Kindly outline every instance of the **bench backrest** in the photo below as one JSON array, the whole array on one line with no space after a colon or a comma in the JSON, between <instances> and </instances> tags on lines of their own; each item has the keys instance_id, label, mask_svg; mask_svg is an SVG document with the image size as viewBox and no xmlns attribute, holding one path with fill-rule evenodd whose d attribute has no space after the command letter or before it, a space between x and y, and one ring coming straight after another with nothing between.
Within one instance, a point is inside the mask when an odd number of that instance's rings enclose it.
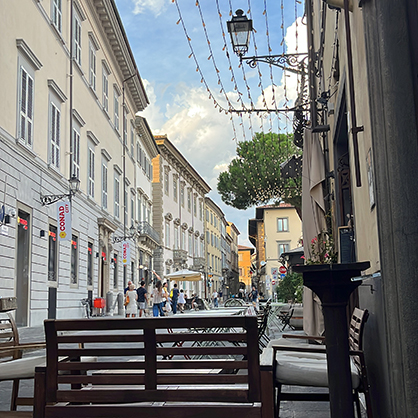
<instances>
[{"instance_id":1,"label":"bench backrest","mask_svg":"<svg viewBox=\"0 0 418 418\"><path fill-rule=\"evenodd\" d=\"M85 404L177 401L185 403L190 402L259 402L261 396L256 317L242 316L215 317L189 316L174 316L157 318L54 320L45 320L45 329L47 348L46 403L69 402ZM79 361L84 356L96 356L98 361ZM66 356L72 361L58 361ZM168 385L178 390L166 390ZM89 384L88 390L79 390ZM246 372L237 374L238 369Z\"/></svg>"},{"instance_id":2,"label":"bench backrest","mask_svg":"<svg viewBox=\"0 0 418 418\"><path fill-rule=\"evenodd\" d=\"M14 349L7 350L7 348L19 345L19 336L16 324L13 317L10 313L7 313L8 318L4 317L0 318L0 360L9 360L16 359L22 357L22 351Z\"/></svg>"}]
</instances>

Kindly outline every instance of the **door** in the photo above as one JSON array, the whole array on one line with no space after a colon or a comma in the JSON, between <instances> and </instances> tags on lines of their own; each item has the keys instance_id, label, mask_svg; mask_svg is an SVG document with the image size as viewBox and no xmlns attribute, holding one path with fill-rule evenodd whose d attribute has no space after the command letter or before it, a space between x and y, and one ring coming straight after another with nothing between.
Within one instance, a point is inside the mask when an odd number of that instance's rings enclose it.
<instances>
[{"instance_id":1,"label":"door","mask_svg":"<svg viewBox=\"0 0 418 418\"><path fill-rule=\"evenodd\" d=\"M30 214L20 209L18 210L17 227L17 244L16 267L16 295L17 299L16 322L17 326L28 326L29 295L29 274L30 252L30 233L31 229L30 220Z\"/></svg>"}]
</instances>

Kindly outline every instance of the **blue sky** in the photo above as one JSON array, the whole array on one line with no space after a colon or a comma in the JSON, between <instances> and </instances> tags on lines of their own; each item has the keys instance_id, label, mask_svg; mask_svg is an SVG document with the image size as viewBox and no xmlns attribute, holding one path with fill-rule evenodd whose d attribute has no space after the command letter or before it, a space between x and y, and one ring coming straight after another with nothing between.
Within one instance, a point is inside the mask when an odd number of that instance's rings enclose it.
<instances>
[{"instance_id":1,"label":"blue sky","mask_svg":"<svg viewBox=\"0 0 418 418\"><path fill-rule=\"evenodd\" d=\"M255 41L258 55L268 55L270 43L271 54L280 54L285 51L292 52L306 52L306 30L302 21L303 7L298 0L283 0L283 13L280 0L200 0L198 8L195 0L115 0L151 104L141 115L147 118L153 134L166 134L190 163L213 189L209 195L220 207L228 220L235 223L241 233L239 241L243 245L251 245L247 239L248 219L255 217L255 207L242 211L224 205L216 191L217 178L220 172L226 170L229 163L236 155L237 141L250 139L252 133L262 131L284 132L292 130L291 115L278 118L264 113L250 118L245 113L241 118L235 114L232 118L221 109L227 109L229 104L238 109L244 104L249 107L251 100L256 108L275 107L291 106L296 96L297 78L291 74L265 64L259 64L258 69L252 69L246 64L239 68L239 58L233 54L225 22L230 19L230 12L242 8L246 14L250 10L256 32ZM253 38L248 56L255 55ZM185 30L190 40L194 55L190 47Z\"/></svg>"}]
</instances>

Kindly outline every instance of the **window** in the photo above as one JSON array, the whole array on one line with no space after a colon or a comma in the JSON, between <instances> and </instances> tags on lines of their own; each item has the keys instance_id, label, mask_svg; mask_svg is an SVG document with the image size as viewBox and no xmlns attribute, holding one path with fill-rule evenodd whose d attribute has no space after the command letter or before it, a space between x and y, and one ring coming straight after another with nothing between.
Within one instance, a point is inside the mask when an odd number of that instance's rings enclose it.
<instances>
[{"instance_id":1,"label":"window","mask_svg":"<svg viewBox=\"0 0 418 418\"><path fill-rule=\"evenodd\" d=\"M206 208L206 221L209 222L209 212Z\"/></svg>"},{"instance_id":2,"label":"window","mask_svg":"<svg viewBox=\"0 0 418 418\"><path fill-rule=\"evenodd\" d=\"M140 144L141 143L137 142L136 147L136 158L138 163L140 164L141 160L141 154L142 150L141 149Z\"/></svg>"},{"instance_id":3,"label":"window","mask_svg":"<svg viewBox=\"0 0 418 418\"><path fill-rule=\"evenodd\" d=\"M114 206L114 216L117 218L121 217L120 216L120 196L119 185L120 187L119 175L115 173L114 184L114 201L115 199Z\"/></svg>"},{"instance_id":4,"label":"window","mask_svg":"<svg viewBox=\"0 0 418 418\"><path fill-rule=\"evenodd\" d=\"M91 87L95 92L96 90L96 48L92 40L90 40L89 49L89 82Z\"/></svg>"},{"instance_id":5,"label":"window","mask_svg":"<svg viewBox=\"0 0 418 418\"><path fill-rule=\"evenodd\" d=\"M131 265L131 280L133 284L135 281L135 272L134 263L132 260Z\"/></svg>"},{"instance_id":6,"label":"window","mask_svg":"<svg viewBox=\"0 0 418 418\"><path fill-rule=\"evenodd\" d=\"M209 245L210 239L210 235L209 231L206 231L206 241Z\"/></svg>"},{"instance_id":7,"label":"window","mask_svg":"<svg viewBox=\"0 0 418 418\"><path fill-rule=\"evenodd\" d=\"M73 25L73 52L74 56L73 57L76 63L80 66L81 66L81 20L75 11L74 10Z\"/></svg>"},{"instance_id":8,"label":"window","mask_svg":"<svg viewBox=\"0 0 418 418\"><path fill-rule=\"evenodd\" d=\"M151 224L151 205L149 202L147 205L147 222Z\"/></svg>"},{"instance_id":9,"label":"window","mask_svg":"<svg viewBox=\"0 0 418 418\"><path fill-rule=\"evenodd\" d=\"M59 170L60 164L60 111L56 104L51 101L50 104L50 125L49 129L50 139L50 154L49 156L51 165Z\"/></svg>"},{"instance_id":10,"label":"window","mask_svg":"<svg viewBox=\"0 0 418 418\"><path fill-rule=\"evenodd\" d=\"M170 224L167 220L165 223L165 245L168 249L170 246Z\"/></svg>"},{"instance_id":11,"label":"window","mask_svg":"<svg viewBox=\"0 0 418 418\"><path fill-rule=\"evenodd\" d=\"M135 215L134 200L134 196L131 196L131 225L134 225Z\"/></svg>"},{"instance_id":12,"label":"window","mask_svg":"<svg viewBox=\"0 0 418 418\"><path fill-rule=\"evenodd\" d=\"M169 194L169 171L167 170L165 170L164 175L164 190L166 195L168 196Z\"/></svg>"},{"instance_id":13,"label":"window","mask_svg":"<svg viewBox=\"0 0 418 418\"><path fill-rule=\"evenodd\" d=\"M210 212L210 222L212 226L213 224L213 214L214 213Z\"/></svg>"},{"instance_id":14,"label":"window","mask_svg":"<svg viewBox=\"0 0 418 418\"><path fill-rule=\"evenodd\" d=\"M239 270L239 276L242 277L244 276L244 273L243 268L240 267Z\"/></svg>"},{"instance_id":15,"label":"window","mask_svg":"<svg viewBox=\"0 0 418 418\"><path fill-rule=\"evenodd\" d=\"M88 242L88 246L87 263L87 286L89 286L89 287L93 286L93 244L92 242Z\"/></svg>"},{"instance_id":16,"label":"window","mask_svg":"<svg viewBox=\"0 0 418 418\"><path fill-rule=\"evenodd\" d=\"M72 235L71 246L71 285L77 285L78 283L78 238L76 235Z\"/></svg>"},{"instance_id":17,"label":"window","mask_svg":"<svg viewBox=\"0 0 418 418\"><path fill-rule=\"evenodd\" d=\"M62 31L62 0L53 0L52 5L52 21L54 25L60 34Z\"/></svg>"},{"instance_id":18,"label":"window","mask_svg":"<svg viewBox=\"0 0 418 418\"><path fill-rule=\"evenodd\" d=\"M141 196L138 196L137 203L137 220L140 222L142 218L142 213L141 215L142 207L141 200Z\"/></svg>"},{"instance_id":19,"label":"window","mask_svg":"<svg viewBox=\"0 0 418 418\"><path fill-rule=\"evenodd\" d=\"M183 228L181 231L181 248L182 250L186 250L186 232Z\"/></svg>"},{"instance_id":20,"label":"window","mask_svg":"<svg viewBox=\"0 0 418 418\"><path fill-rule=\"evenodd\" d=\"M187 208L190 213L191 211L191 190L192 189L188 188L187 193Z\"/></svg>"},{"instance_id":21,"label":"window","mask_svg":"<svg viewBox=\"0 0 418 418\"><path fill-rule=\"evenodd\" d=\"M193 255L197 257L199 256L199 251L198 240L197 236L194 236L194 253Z\"/></svg>"},{"instance_id":22,"label":"window","mask_svg":"<svg viewBox=\"0 0 418 418\"><path fill-rule=\"evenodd\" d=\"M25 69L23 66L20 69L20 84L19 89L20 113L19 134L19 138L27 145L31 147L33 138L33 115L34 93L34 80Z\"/></svg>"},{"instance_id":23,"label":"window","mask_svg":"<svg viewBox=\"0 0 418 418\"><path fill-rule=\"evenodd\" d=\"M107 199L108 193L108 182L107 178L108 176L108 172L107 165L104 163L102 163L102 207L105 209L109 208L108 207Z\"/></svg>"},{"instance_id":24,"label":"window","mask_svg":"<svg viewBox=\"0 0 418 418\"><path fill-rule=\"evenodd\" d=\"M181 206L184 207L184 184L181 184L180 189L180 196Z\"/></svg>"},{"instance_id":25,"label":"window","mask_svg":"<svg viewBox=\"0 0 418 418\"><path fill-rule=\"evenodd\" d=\"M238 258L238 259L241 263L243 260L243 254L241 253L239 253Z\"/></svg>"},{"instance_id":26,"label":"window","mask_svg":"<svg viewBox=\"0 0 418 418\"><path fill-rule=\"evenodd\" d=\"M143 221L147 221L147 205L145 197L142 200L142 217Z\"/></svg>"},{"instance_id":27,"label":"window","mask_svg":"<svg viewBox=\"0 0 418 418\"><path fill-rule=\"evenodd\" d=\"M119 130L119 95L115 88L114 90L114 128L117 130Z\"/></svg>"},{"instance_id":28,"label":"window","mask_svg":"<svg viewBox=\"0 0 418 418\"><path fill-rule=\"evenodd\" d=\"M95 157L94 148L90 146L89 145L88 152L88 194L89 196L94 198L94 181L95 175L94 177L95 165Z\"/></svg>"},{"instance_id":29,"label":"window","mask_svg":"<svg viewBox=\"0 0 418 418\"><path fill-rule=\"evenodd\" d=\"M176 224L174 227L174 249L178 249L180 248L179 243L179 228Z\"/></svg>"},{"instance_id":30,"label":"window","mask_svg":"<svg viewBox=\"0 0 418 418\"><path fill-rule=\"evenodd\" d=\"M214 246L214 236L212 231L211 234L211 245Z\"/></svg>"},{"instance_id":31,"label":"window","mask_svg":"<svg viewBox=\"0 0 418 418\"><path fill-rule=\"evenodd\" d=\"M116 289L118 288L118 254L114 253L113 264L113 288Z\"/></svg>"},{"instance_id":32,"label":"window","mask_svg":"<svg viewBox=\"0 0 418 418\"><path fill-rule=\"evenodd\" d=\"M124 191L124 221L127 226L128 223L128 193L125 189Z\"/></svg>"},{"instance_id":33,"label":"window","mask_svg":"<svg viewBox=\"0 0 418 418\"><path fill-rule=\"evenodd\" d=\"M189 256L193 256L193 248L192 235L189 231L188 238L188 252Z\"/></svg>"},{"instance_id":34,"label":"window","mask_svg":"<svg viewBox=\"0 0 418 418\"><path fill-rule=\"evenodd\" d=\"M134 128L131 122L130 126L130 130L131 140L130 149L131 157L134 158L134 149L135 139Z\"/></svg>"},{"instance_id":35,"label":"window","mask_svg":"<svg viewBox=\"0 0 418 418\"><path fill-rule=\"evenodd\" d=\"M203 204L200 200L199 205L199 219L202 220L203 214Z\"/></svg>"},{"instance_id":36,"label":"window","mask_svg":"<svg viewBox=\"0 0 418 418\"><path fill-rule=\"evenodd\" d=\"M197 197L195 194L193 204L193 209L194 215L196 218L197 214Z\"/></svg>"},{"instance_id":37,"label":"window","mask_svg":"<svg viewBox=\"0 0 418 418\"><path fill-rule=\"evenodd\" d=\"M48 251L48 281L57 282L58 259L57 244L57 227L50 225L49 228Z\"/></svg>"},{"instance_id":38,"label":"window","mask_svg":"<svg viewBox=\"0 0 418 418\"><path fill-rule=\"evenodd\" d=\"M128 147L128 141L127 143L128 138L128 134L127 117L127 111L125 107L123 109L123 139L124 145L127 149Z\"/></svg>"},{"instance_id":39,"label":"window","mask_svg":"<svg viewBox=\"0 0 418 418\"><path fill-rule=\"evenodd\" d=\"M280 258L281 254L289 251L290 247L290 242L278 242L278 258Z\"/></svg>"},{"instance_id":40,"label":"window","mask_svg":"<svg viewBox=\"0 0 418 418\"><path fill-rule=\"evenodd\" d=\"M178 196L178 181L174 174L173 177L173 198L175 202L177 202Z\"/></svg>"},{"instance_id":41,"label":"window","mask_svg":"<svg viewBox=\"0 0 418 418\"><path fill-rule=\"evenodd\" d=\"M200 256L203 256L204 254L204 240L201 239L200 242Z\"/></svg>"},{"instance_id":42,"label":"window","mask_svg":"<svg viewBox=\"0 0 418 418\"><path fill-rule=\"evenodd\" d=\"M104 65L103 67L102 71L103 75L102 80L103 99L102 97L103 103L103 108L108 114L109 108L109 83L108 76L109 78L109 73L105 67Z\"/></svg>"},{"instance_id":43,"label":"window","mask_svg":"<svg viewBox=\"0 0 418 418\"><path fill-rule=\"evenodd\" d=\"M289 231L288 224L288 218L277 218L277 232L287 232Z\"/></svg>"},{"instance_id":44,"label":"window","mask_svg":"<svg viewBox=\"0 0 418 418\"><path fill-rule=\"evenodd\" d=\"M71 176L75 175L79 180L80 176L80 133L75 129L73 129L73 134L71 142L70 150L71 156Z\"/></svg>"}]
</instances>

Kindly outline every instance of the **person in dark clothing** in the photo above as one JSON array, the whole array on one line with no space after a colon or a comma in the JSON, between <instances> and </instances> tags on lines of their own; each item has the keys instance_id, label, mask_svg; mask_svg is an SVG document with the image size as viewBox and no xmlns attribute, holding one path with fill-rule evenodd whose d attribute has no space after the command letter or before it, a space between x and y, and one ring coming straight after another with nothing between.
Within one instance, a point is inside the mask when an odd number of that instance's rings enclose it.
<instances>
[{"instance_id":1,"label":"person in dark clothing","mask_svg":"<svg viewBox=\"0 0 418 418\"><path fill-rule=\"evenodd\" d=\"M172 298L171 296L172 302L172 306L173 314L176 314L177 312L177 305L179 296L179 292L177 283L175 283L172 292Z\"/></svg>"},{"instance_id":2,"label":"person in dark clothing","mask_svg":"<svg viewBox=\"0 0 418 418\"><path fill-rule=\"evenodd\" d=\"M145 281L141 281L140 286L137 290L138 297L137 301L138 303L139 313L139 317L140 317L144 314L145 317L145 311L147 303L147 293L148 293L145 286Z\"/></svg>"}]
</instances>

